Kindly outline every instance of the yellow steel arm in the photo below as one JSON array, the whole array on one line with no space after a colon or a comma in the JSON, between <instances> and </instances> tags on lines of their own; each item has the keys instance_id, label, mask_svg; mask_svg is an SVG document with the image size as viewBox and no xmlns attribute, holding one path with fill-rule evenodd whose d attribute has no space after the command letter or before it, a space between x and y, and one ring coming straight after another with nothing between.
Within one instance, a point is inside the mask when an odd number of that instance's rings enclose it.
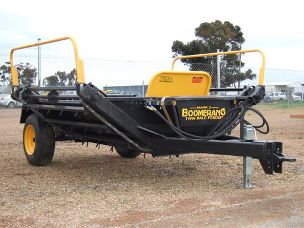
<instances>
[{"instance_id":1,"label":"yellow steel arm","mask_svg":"<svg viewBox=\"0 0 304 228\"><path fill-rule=\"evenodd\" d=\"M184 56L178 56L173 59L171 70L174 70L175 63L178 59L182 59L195 58L213 56L222 55L237 54L244 53L257 52L261 54L262 60L262 64L259 73L259 85L264 85L264 81L265 65L265 56L263 52L261 50L257 49L252 49L254 50L242 50L236 51L220 52L212 53L200 54Z\"/></svg>"},{"instance_id":2,"label":"yellow steel arm","mask_svg":"<svg viewBox=\"0 0 304 228\"><path fill-rule=\"evenodd\" d=\"M13 55L16 50L24 49L28 48L47 44L65 40L70 40L72 43L74 50L76 69L76 73L77 75L76 82L81 84L85 83L84 69L83 62L79 57L78 53L78 49L75 41L72 37L66 36L67 37L63 37L46 41L36 43L27 45L21 46L11 49L10 54L11 76L12 74L12 85L14 86L18 86L19 84L18 76L18 72L15 66L14 65L13 59Z\"/></svg>"}]
</instances>

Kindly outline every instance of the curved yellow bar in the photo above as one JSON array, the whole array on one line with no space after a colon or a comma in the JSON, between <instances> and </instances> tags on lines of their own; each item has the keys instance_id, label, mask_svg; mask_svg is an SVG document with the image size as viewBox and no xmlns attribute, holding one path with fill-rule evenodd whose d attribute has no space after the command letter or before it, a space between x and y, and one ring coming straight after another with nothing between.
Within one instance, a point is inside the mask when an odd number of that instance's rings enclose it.
<instances>
[{"instance_id":1,"label":"curved yellow bar","mask_svg":"<svg viewBox=\"0 0 304 228\"><path fill-rule=\"evenodd\" d=\"M76 81L77 83L81 84L85 83L84 68L83 62L79 57L78 53L78 49L75 41L72 37L66 36L67 37L63 37L46 41L44 41L32 44L21 46L11 49L10 54L10 60L12 79L12 85L14 86L18 86L19 84L18 76L18 72L14 65L13 60L13 55L16 50L24 49L32 47L39 46L47 44L61 41L66 40L70 40L72 43L74 49L75 61L77 76Z\"/></svg>"},{"instance_id":2,"label":"curved yellow bar","mask_svg":"<svg viewBox=\"0 0 304 228\"><path fill-rule=\"evenodd\" d=\"M180 59L196 58L203 57L213 56L222 55L237 54L244 53L257 52L261 54L262 60L262 64L259 73L259 85L264 85L265 64L265 56L263 52L261 50L257 49L254 49L250 50L242 50L236 51L220 52L212 53L200 54L184 56L178 56L174 58L172 63L171 70L174 70L175 62Z\"/></svg>"}]
</instances>

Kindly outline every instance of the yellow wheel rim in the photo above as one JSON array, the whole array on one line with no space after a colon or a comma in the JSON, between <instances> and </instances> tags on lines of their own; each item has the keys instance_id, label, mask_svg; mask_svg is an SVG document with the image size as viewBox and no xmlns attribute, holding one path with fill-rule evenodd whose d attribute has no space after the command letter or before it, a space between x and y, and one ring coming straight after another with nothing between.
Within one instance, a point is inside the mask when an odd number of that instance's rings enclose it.
<instances>
[{"instance_id":1,"label":"yellow wheel rim","mask_svg":"<svg viewBox=\"0 0 304 228\"><path fill-rule=\"evenodd\" d=\"M32 155L34 153L35 147L35 131L32 125L27 125L25 129L24 136L24 142L25 150L28 155Z\"/></svg>"}]
</instances>

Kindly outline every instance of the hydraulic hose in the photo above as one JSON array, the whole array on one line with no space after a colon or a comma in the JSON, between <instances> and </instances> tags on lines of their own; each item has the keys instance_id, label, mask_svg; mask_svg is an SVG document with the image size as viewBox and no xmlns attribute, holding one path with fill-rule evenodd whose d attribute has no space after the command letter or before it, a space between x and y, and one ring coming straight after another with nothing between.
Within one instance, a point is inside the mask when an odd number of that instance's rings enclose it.
<instances>
[{"instance_id":1,"label":"hydraulic hose","mask_svg":"<svg viewBox=\"0 0 304 228\"><path fill-rule=\"evenodd\" d=\"M246 112L251 111L257 114L262 120L262 124L258 125L254 125L250 123L250 122L245 119L244 120L245 124L252 125L259 133L264 134L268 134L270 129L269 124L265 118L262 113L255 109L251 107L248 107L247 106L245 114L246 114ZM264 126L266 126L266 130L265 131L261 130Z\"/></svg>"},{"instance_id":2,"label":"hydraulic hose","mask_svg":"<svg viewBox=\"0 0 304 228\"><path fill-rule=\"evenodd\" d=\"M259 132L266 135L269 131L269 125L267 121L263 115L257 110L247 105L247 102L241 102L238 106L231 109L227 112L224 118L220 120L217 124L206 136L202 136L191 134L180 129L175 126L170 122L153 106L145 106L148 110L152 111L162 119L169 127L172 130L178 135L183 138L190 140L208 140L215 139L219 137L223 136L232 131L239 123L243 119L246 124L252 124L248 121L244 119L247 111L252 111L258 115L262 120L262 124L258 125L253 125L254 128ZM266 130L264 131L260 129L266 126Z\"/></svg>"},{"instance_id":3,"label":"hydraulic hose","mask_svg":"<svg viewBox=\"0 0 304 228\"><path fill-rule=\"evenodd\" d=\"M231 113L233 118L231 121L227 121L224 126L228 126L224 129L221 129L224 127L220 127L217 131L213 131L211 132L206 136L200 136L191 134L180 129L176 127L171 123L153 106L146 106L147 109L154 112L156 114L177 134L183 138L191 140L208 140L215 139L224 135L228 132L230 131L238 124L240 117L244 111L243 107L236 107L232 109L227 112L226 116L230 116ZM232 113L239 109L241 109L241 110L238 114ZM221 126L220 122L216 127Z\"/></svg>"}]
</instances>

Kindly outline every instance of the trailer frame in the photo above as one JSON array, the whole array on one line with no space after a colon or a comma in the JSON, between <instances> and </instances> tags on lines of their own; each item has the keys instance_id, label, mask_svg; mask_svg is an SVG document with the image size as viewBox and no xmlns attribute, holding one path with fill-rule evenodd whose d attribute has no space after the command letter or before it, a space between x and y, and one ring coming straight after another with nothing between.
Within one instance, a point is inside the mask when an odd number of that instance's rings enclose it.
<instances>
[{"instance_id":1,"label":"trailer frame","mask_svg":"<svg viewBox=\"0 0 304 228\"><path fill-rule=\"evenodd\" d=\"M262 64L259 77L259 85L255 86L234 89L228 88L211 88L210 91L238 91L239 95L227 97L223 96L168 96L156 97L112 96L105 93L91 83L85 84L83 63L78 54L78 49L73 38L69 37L65 37L23 46L12 49L11 53L12 93L12 98L23 103L20 123L26 123L29 116L34 115L38 122L54 131L54 141L63 141L67 140L84 143L92 142L98 145L103 144L118 148L122 148L126 151L149 153L153 156L160 156L177 155L191 153L203 153L249 157L259 160L263 169L266 174L282 173L282 163L286 161L291 162L296 160L283 156L282 142L270 141L246 140L243 136L243 128L241 127L240 137L231 136L229 132L241 122L243 126L246 109L252 109L251 107L260 102L265 95L264 82L265 58L263 52L259 50L246 50L178 57L173 60L172 70L177 59L252 52L259 52L262 57ZM69 39L74 47L75 60L77 76L75 87L52 87L20 86L18 80L18 73L13 62L13 53L17 50L56 42ZM223 118L214 127L214 123L206 120L200 128L194 124L185 124L181 117L181 108L194 106L200 104L209 105L214 103L226 111ZM75 91L75 95L64 95L59 92L69 90ZM221 129L224 133L213 132L213 136L206 133L212 132L212 127ZM233 116L235 123L223 122L229 115ZM48 95L42 95L40 91L47 91ZM223 128L220 123L229 127ZM230 110L236 109L235 113Z\"/></svg>"}]
</instances>

